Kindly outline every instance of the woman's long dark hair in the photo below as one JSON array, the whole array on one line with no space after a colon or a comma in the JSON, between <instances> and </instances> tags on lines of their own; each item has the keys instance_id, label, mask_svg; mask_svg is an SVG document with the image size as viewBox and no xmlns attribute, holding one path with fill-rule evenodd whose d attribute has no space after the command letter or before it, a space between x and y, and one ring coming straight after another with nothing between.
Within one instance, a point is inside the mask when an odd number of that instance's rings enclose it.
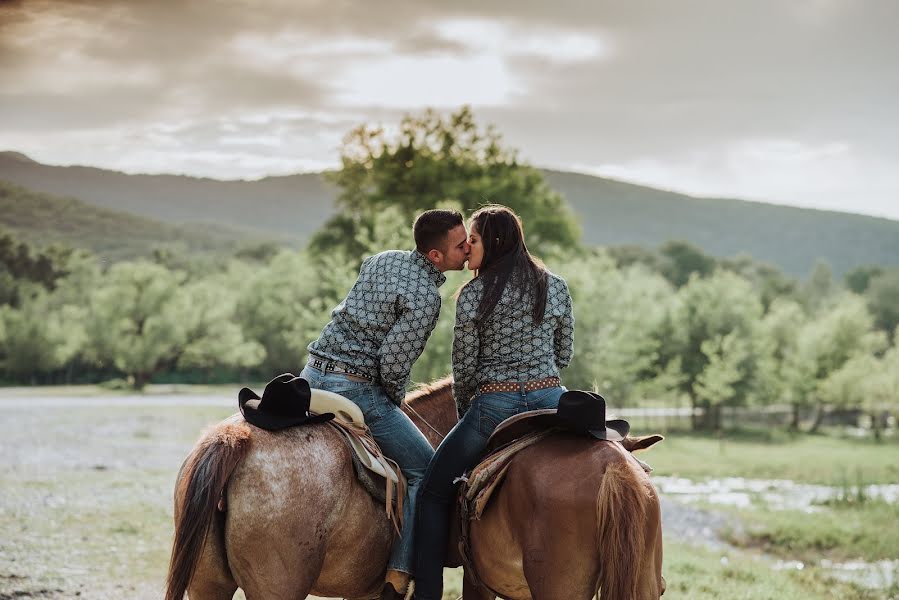
<instances>
[{"instance_id":1,"label":"woman's long dark hair","mask_svg":"<svg viewBox=\"0 0 899 600\"><path fill-rule=\"evenodd\" d=\"M508 285L512 285L521 301L533 302L532 314L535 324L540 325L544 317L547 295L547 272L541 261L530 254L525 244L523 229L520 219L511 209L501 205L488 205L476 211L471 218L471 228L480 235L484 250L483 258L477 276L483 281L484 292L479 304L476 317L477 323L483 323L492 315L500 298Z\"/></svg>"}]
</instances>

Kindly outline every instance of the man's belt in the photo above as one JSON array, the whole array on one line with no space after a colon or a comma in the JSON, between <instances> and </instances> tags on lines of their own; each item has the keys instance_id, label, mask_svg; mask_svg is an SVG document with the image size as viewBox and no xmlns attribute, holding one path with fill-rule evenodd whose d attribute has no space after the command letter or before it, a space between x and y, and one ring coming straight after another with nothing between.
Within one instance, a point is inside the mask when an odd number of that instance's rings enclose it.
<instances>
[{"instance_id":1,"label":"man's belt","mask_svg":"<svg viewBox=\"0 0 899 600\"><path fill-rule=\"evenodd\" d=\"M372 382L373 378L369 375L350 365L337 361L311 356L306 366L320 370L326 373L334 373L350 375Z\"/></svg>"},{"instance_id":2,"label":"man's belt","mask_svg":"<svg viewBox=\"0 0 899 600\"><path fill-rule=\"evenodd\" d=\"M560 378L555 376L538 380L534 380L525 382L496 382L486 383L479 386L479 393L482 394L490 392L519 392L524 393L548 388L561 386Z\"/></svg>"}]
</instances>

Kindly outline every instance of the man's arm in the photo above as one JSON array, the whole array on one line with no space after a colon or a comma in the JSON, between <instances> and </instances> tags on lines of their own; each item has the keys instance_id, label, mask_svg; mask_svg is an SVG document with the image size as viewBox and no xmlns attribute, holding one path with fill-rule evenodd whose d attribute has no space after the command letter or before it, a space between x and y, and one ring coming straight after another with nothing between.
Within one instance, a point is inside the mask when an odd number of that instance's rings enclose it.
<instances>
[{"instance_id":1,"label":"man's arm","mask_svg":"<svg viewBox=\"0 0 899 600\"><path fill-rule=\"evenodd\" d=\"M405 299L401 315L386 336L379 350L379 369L381 384L385 392L395 404L402 404L413 364L420 356L438 320L441 302L439 295L435 295L432 299L416 302Z\"/></svg>"}]
</instances>

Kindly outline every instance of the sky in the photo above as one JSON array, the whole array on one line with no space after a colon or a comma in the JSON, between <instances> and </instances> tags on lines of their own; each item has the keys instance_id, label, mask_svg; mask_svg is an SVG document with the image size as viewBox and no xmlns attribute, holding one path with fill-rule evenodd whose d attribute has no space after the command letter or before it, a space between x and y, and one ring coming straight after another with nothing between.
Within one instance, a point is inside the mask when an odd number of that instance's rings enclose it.
<instances>
[{"instance_id":1,"label":"sky","mask_svg":"<svg viewBox=\"0 0 899 600\"><path fill-rule=\"evenodd\" d=\"M396 126L404 114L421 114L428 106L447 113L470 104L479 123L495 125L507 145L533 166L588 173L703 196L722 196L899 218L899 35L899 3L891 0L657 0L584 1L488 0L130 0L0 0L0 150L19 151L43 163L88 165L136 173L174 173L225 179L247 179L337 167L343 137L362 123Z\"/></svg>"}]
</instances>

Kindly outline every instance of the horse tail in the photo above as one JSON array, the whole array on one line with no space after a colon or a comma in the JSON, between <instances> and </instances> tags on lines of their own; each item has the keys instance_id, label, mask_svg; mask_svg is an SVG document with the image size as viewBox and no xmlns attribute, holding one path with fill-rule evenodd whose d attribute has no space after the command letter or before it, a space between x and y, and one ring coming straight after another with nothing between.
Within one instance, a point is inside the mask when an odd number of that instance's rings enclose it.
<instances>
[{"instance_id":1,"label":"horse tail","mask_svg":"<svg viewBox=\"0 0 899 600\"><path fill-rule=\"evenodd\" d=\"M183 464L175 490L175 533L166 585L165 600L182 600L194 574L217 508L217 504L234 469L245 457L249 448L250 429L244 422L226 422L216 426L200 440Z\"/></svg>"},{"instance_id":2,"label":"horse tail","mask_svg":"<svg viewBox=\"0 0 899 600\"><path fill-rule=\"evenodd\" d=\"M599 587L602 597L618 600L631 600L637 598L639 570L645 550L645 533L644 528L649 492L639 478L633 466L625 461L609 463L603 475L597 500L597 510L600 566Z\"/></svg>"}]
</instances>

